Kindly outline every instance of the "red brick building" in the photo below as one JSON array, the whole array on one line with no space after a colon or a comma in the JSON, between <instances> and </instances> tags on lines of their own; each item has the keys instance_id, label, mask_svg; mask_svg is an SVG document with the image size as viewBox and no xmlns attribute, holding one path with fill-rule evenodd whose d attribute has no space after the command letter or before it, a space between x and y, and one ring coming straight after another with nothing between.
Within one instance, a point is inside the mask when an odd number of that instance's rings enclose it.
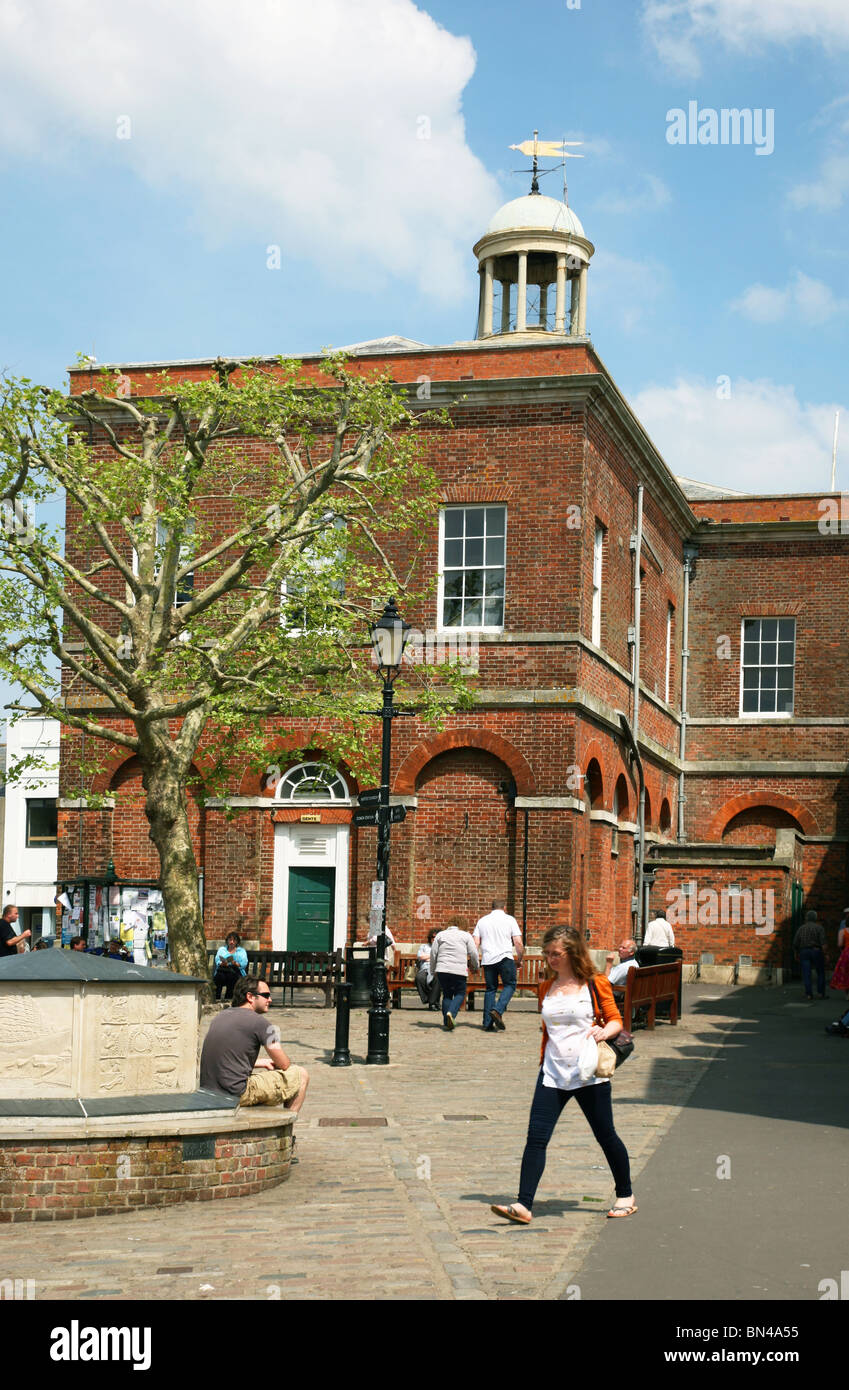
<instances>
[{"instance_id":1,"label":"red brick building","mask_svg":"<svg viewBox=\"0 0 849 1390\"><path fill-rule=\"evenodd\" d=\"M440 584L429 610L403 615L436 640L462 638L478 646L475 709L452 717L439 735L414 719L398 720L393 731L392 796L408 808L406 822L393 828L388 922L397 939L415 942L450 912L476 917L495 895L505 897L533 943L547 926L565 917L590 929L592 947L611 947L635 929L635 847L639 842L639 778L621 716L635 733L645 777L644 864L655 876L648 907L674 918L685 959L787 966L791 921L804 901L835 925L845 898L848 827L849 671L842 663L849 609L849 549L818 496L748 497L677 479L661 458L586 335L587 273L593 250L573 212L555 200L532 194L502 208L477 246L481 283L478 338L436 349L395 339L360 346L352 359L364 369L385 368L416 397L449 410L454 428L429 428L428 455L442 482L442 507L426 563ZM304 795L304 765L322 763L325 750L304 732L304 744L279 749L280 778L264 779L233 767L231 821L220 805L193 803L192 815L210 940L232 927L262 946L340 945L360 934L374 868L375 832L350 823L359 790L355 770L344 768L313 797ZM147 835L138 765L117 751L98 788L111 799L101 811L60 810L60 874L101 871L111 856L120 877L156 877L157 860ZM212 362L164 363L173 375L196 379L210 372ZM121 367L137 395L152 364ZM304 358L306 375L321 377L321 358ZM89 375L72 371L72 390L85 389ZM676 460L686 469L686 439Z\"/></svg>"}]
</instances>

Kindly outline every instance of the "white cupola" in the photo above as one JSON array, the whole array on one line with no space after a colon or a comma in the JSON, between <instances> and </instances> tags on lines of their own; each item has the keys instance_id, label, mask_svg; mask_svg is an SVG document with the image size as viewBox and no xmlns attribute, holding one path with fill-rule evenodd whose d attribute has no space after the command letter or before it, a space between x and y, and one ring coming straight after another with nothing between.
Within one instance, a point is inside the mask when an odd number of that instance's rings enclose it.
<instances>
[{"instance_id":1,"label":"white cupola","mask_svg":"<svg viewBox=\"0 0 849 1390\"><path fill-rule=\"evenodd\" d=\"M585 337L587 269L595 248L586 237L581 223L567 203L537 192L536 170L531 194L509 201L495 213L484 235L474 247L480 274L480 291L477 340L539 335ZM567 283L571 288L567 307Z\"/></svg>"}]
</instances>

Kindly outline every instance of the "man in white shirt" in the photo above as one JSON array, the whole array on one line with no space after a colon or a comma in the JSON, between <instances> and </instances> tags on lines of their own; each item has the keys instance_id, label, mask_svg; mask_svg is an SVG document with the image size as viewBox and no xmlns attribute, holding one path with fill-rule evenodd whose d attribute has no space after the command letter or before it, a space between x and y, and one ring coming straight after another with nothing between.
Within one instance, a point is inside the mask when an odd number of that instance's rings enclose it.
<instances>
[{"instance_id":1,"label":"man in white shirt","mask_svg":"<svg viewBox=\"0 0 849 1390\"><path fill-rule=\"evenodd\" d=\"M674 932L669 922L663 916L659 916L648 924L643 942L644 946L665 947L674 947L675 943Z\"/></svg>"},{"instance_id":2,"label":"man in white shirt","mask_svg":"<svg viewBox=\"0 0 849 1390\"><path fill-rule=\"evenodd\" d=\"M517 966L521 966L524 950L521 932L516 919L505 912L505 900L493 900L491 912L478 920L473 933L473 940L481 955L486 985L483 1014L483 1028L487 1031L505 1031L503 1015L516 989ZM503 985L496 1005L496 995L499 981Z\"/></svg>"},{"instance_id":3,"label":"man in white shirt","mask_svg":"<svg viewBox=\"0 0 849 1390\"><path fill-rule=\"evenodd\" d=\"M612 954L607 956L605 972L612 986L619 986L624 987L627 981L627 973L638 965L635 957L636 949L636 942L632 939L627 939L621 943L618 948L620 963L614 966L613 962L614 958Z\"/></svg>"}]
</instances>

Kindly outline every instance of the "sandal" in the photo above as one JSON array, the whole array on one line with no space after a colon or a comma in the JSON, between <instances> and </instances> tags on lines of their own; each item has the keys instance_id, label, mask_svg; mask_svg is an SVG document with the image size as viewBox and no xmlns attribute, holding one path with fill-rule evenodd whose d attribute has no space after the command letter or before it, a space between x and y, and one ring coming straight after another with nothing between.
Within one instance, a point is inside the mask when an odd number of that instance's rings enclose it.
<instances>
[{"instance_id":1,"label":"sandal","mask_svg":"<svg viewBox=\"0 0 849 1390\"><path fill-rule=\"evenodd\" d=\"M607 1216L610 1219L629 1217L638 1211L636 1204L632 1202L631 1207L613 1207L608 1211Z\"/></svg>"},{"instance_id":2,"label":"sandal","mask_svg":"<svg viewBox=\"0 0 849 1390\"><path fill-rule=\"evenodd\" d=\"M517 1224L526 1225L531 1224L531 1216L518 1212L512 1204L509 1206L491 1205L490 1210L495 1214Z\"/></svg>"}]
</instances>

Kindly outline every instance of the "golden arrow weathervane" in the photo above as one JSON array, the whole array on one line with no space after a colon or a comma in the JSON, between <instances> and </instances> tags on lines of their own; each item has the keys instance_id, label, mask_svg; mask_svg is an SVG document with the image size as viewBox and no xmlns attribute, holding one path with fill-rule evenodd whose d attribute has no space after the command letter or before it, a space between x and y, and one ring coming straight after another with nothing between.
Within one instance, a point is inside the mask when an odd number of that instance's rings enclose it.
<instances>
[{"instance_id":1,"label":"golden arrow weathervane","mask_svg":"<svg viewBox=\"0 0 849 1390\"><path fill-rule=\"evenodd\" d=\"M522 153L533 160L531 193L539 193L538 176L538 161L539 157L548 158L555 158L564 160L568 158L581 158L585 156L570 153L566 146L580 145L584 142L550 141L542 141L538 139L538 131L534 130L533 139L524 141L520 144L512 145L508 148Z\"/></svg>"}]
</instances>

